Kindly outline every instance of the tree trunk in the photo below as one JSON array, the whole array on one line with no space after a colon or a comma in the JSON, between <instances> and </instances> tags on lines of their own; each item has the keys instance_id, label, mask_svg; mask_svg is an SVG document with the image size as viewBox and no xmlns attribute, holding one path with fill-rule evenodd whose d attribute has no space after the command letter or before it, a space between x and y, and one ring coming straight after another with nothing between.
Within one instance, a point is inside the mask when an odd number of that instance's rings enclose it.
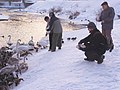
<instances>
[{"instance_id":1,"label":"tree trunk","mask_svg":"<svg viewBox=\"0 0 120 90\"><path fill-rule=\"evenodd\" d=\"M25 0L22 0L22 1L24 5L25 8L26 6Z\"/></svg>"},{"instance_id":2,"label":"tree trunk","mask_svg":"<svg viewBox=\"0 0 120 90\"><path fill-rule=\"evenodd\" d=\"M8 0L9 4L10 7L11 5L11 0Z\"/></svg>"}]
</instances>

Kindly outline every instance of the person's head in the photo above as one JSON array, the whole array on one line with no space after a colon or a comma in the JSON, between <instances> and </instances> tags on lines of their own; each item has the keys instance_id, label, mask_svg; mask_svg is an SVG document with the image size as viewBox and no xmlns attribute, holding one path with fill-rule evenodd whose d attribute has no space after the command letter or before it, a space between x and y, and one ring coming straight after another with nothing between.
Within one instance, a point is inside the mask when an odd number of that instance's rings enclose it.
<instances>
[{"instance_id":1,"label":"person's head","mask_svg":"<svg viewBox=\"0 0 120 90\"><path fill-rule=\"evenodd\" d=\"M106 10L109 6L107 2L103 2L101 5L103 10Z\"/></svg>"},{"instance_id":2,"label":"person's head","mask_svg":"<svg viewBox=\"0 0 120 90\"><path fill-rule=\"evenodd\" d=\"M50 12L49 15L49 17L51 17L55 16L54 12Z\"/></svg>"},{"instance_id":3,"label":"person's head","mask_svg":"<svg viewBox=\"0 0 120 90\"><path fill-rule=\"evenodd\" d=\"M89 25L88 23L87 27L90 33L97 28L96 27L96 26L94 22L89 22Z\"/></svg>"},{"instance_id":4,"label":"person's head","mask_svg":"<svg viewBox=\"0 0 120 90\"><path fill-rule=\"evenodd\" d=\"M45 16L44 19L46 22L49 22L49 17L47 16Z\"/></svg>"}]
</instances>

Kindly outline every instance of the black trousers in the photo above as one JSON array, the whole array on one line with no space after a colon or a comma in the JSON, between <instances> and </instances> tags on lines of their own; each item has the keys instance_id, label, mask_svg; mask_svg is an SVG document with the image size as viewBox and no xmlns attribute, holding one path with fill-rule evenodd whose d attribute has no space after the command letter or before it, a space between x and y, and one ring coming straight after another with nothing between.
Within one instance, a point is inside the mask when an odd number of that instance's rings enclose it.
<instances>
[{"instance_id":1,"label":"black trousers","mask_svg":"<svg viewBox=\"0 0 120 90\"><path fill-rule=\"evenodd\" d=\"M96 51L92 50L90 51L85 51L85 56L90 60L94 60L98 61L102 58L100 57L104 54L98 54Z\"/></svg>"}]
</instances>

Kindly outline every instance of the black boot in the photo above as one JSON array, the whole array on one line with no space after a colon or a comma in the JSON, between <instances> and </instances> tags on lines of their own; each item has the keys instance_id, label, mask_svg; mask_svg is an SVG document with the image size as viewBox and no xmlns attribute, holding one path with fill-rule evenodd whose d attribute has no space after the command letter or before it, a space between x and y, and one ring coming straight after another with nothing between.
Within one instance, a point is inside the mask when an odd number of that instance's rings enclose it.
<instances>
[{"instance_id":1,"label":"black boot","mask_svg":"<svg viewBox=\"0 0 120 90\"><path fill-rule=\"evenodd\" d=\"M102 64L103 63L103 59L106 57L104 55L100 55L102 56L100 57L96 60L97 62L97 64Z\"/></svg>"},{"instance_id":2,"label":"black boot","mask_svg":"<svg viewBox=\"0 0 120 90\"><path fill-rule=\"evenodd\" d=\"M61 50L61 47L58 47L59 50Z\"/></svg>"},{"instance_id":3,"label":"black boot","mask_svg":"<svg viewBox=\"0 0 120 90\"><path fill-rule=\"evenodd\" d=\"M87 58L84 58L85 61L94 62L95 60Z\"/></svg>"},{"instance_id":4,"label":"black boot","mask_svg":"<svg viewBox=\"0 0 120 90\"><path fill-rule=\"evenodd\" d=\"M114 45L112 45L109 50L109 52L112 52L113 48L114 50Z\"/></svg>"}]
</instances>

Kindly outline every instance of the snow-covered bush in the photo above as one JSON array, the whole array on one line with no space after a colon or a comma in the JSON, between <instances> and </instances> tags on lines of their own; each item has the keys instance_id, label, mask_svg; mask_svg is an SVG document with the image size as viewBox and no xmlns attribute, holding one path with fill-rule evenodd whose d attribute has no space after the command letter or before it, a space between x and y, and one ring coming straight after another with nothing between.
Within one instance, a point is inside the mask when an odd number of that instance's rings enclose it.
<instances>
[{"instance_id":1,"label":"snow-covered bush","mask_svg":"<svg viewBox=\"0 0 120 90\"><path fill-rule=\"evenodd\" d=\"M59 7L54 7L49 10L49 12L59 13L62 12L62 7L58 6Z\"/></svg>"},{"instance_id":2,"label":"snow-covered bush","mask_svg":"<svg viewBox=\"0 0 120 90\"><path fill-rule=\"evenodd\" d=\"M80 15L80 12L76 11L77 12L72 12L69 17L70 21L72 19L78 18L76 17Z\"/></svg>"}]
</instances>

